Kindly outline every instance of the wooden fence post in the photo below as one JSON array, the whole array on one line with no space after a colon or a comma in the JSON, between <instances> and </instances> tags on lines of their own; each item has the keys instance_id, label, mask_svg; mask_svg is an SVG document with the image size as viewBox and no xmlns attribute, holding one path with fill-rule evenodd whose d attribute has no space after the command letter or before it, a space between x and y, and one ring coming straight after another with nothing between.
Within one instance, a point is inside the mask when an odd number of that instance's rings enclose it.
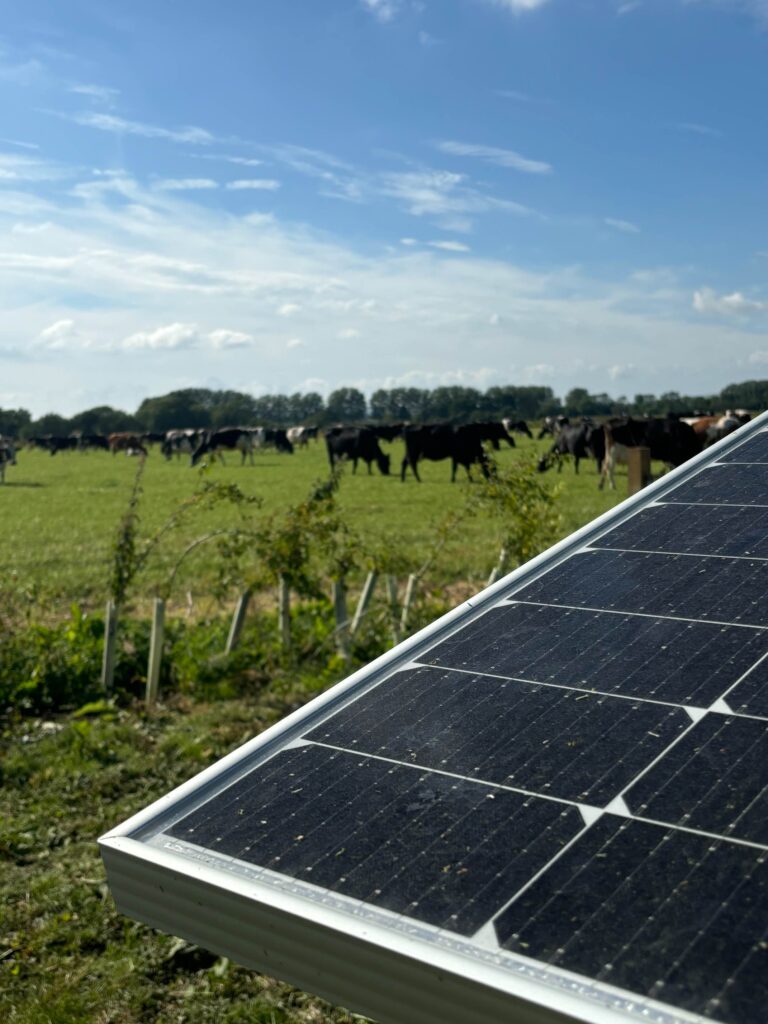
<instances>
[{"instance_id":1,"label":"wooden fence post","mask_svg":"<svg viewBox=\"0 0 768 1024\"><path fill-rule=\"evenodd\" d=\"M347 659L349 655L347 637L349 626L345 579L341 578L332 580L332 598L334 610L336 647L339 654L342 658Z\"/></svg>"},{"instance_id":2,"label":"wooden fence post","mask_svg":"<svg viewBox=\"0 0 768 1024\"><path fill-rule=\"evenodd\" d=\"M279 630L282 649L287 652L291 649L290 597L290 590L286 578L280 574L278 588L278 608Z\"/></svg>"},{"instance_id":3,"label":"wooden fence post","mask_svg":"<svg viewBox=\"0 0 768 1024\"><path fill-rule=\"evenodd\" d=\"M415 589L418 578L416 574L410 574L408 577L399 626L401 632L404 633L407 629L409 615Z\"/></svg>"},{"instance_id":4,"label":"wooden fence post","mask_svg":"<svg viewBox=\"0 0 768 1024\"><path fill-rule=\"evenodd\" d=\"M114 682L115 657L117 622L117 610L113 600L108 600L106 605L103 655L101 679L101 685L108 697L112 693Z\"/></svg>"},{"instance_id":5,"label":"wooden fence post","mask_svg":"<svg viewBox=\"0 0 768 1024\"><path fill-rule=\"evenodd\" d=\"M397 580L394 575L389 574L386 578L386 582L387 592L391 616L392 632L393 644L399 643L400 637L398 622L398 589Z\"/></svg>"},{"instance_id":6,"label":"wooden fence post","mask_svg":"<svg viewBox=\"0 0 768 1024\"><path fill-rule=\"evenodd\" d=\"M225 648L225 654L229 655L238 645L244 624L251 596L251 591L247 589L240 594L233 616Z\"/></svg>"},{"instance_id":7,"label":"wooden fence post","mask_svg":"<svg viewBox=\"0 0 768 1024\"><path fill-rule=\"evenodd\" d=\"M651 470L650 449L646 447L632 447L627 449L628 483L628 495L633 495L648 485L651 481Z\"/></svg>"},{"instance_id":8,"label":"wooden fence post","mask_svg":"<svg viewBox=\"0 0 768 1024\"><path fill-rule=\"evenodd\" d=\"M148 707L156 702L158 694L160 670L161 666L164 636L164 601L160 598L154 598L152 628L148 665L145 701Z\"/></svg>"},{"instance_id":9,"label":"wooden fence post","mask_svg":"<svg viewBox=\"0 0 768 1024\"><path fill-rule=\"evenodd\" d=\"M358 601L353 619L349 631L351 637L355 634L364 616L373 594L377 582L378 576L375 571L370 571L368 574Z\"/></svg>"}]
</instances>

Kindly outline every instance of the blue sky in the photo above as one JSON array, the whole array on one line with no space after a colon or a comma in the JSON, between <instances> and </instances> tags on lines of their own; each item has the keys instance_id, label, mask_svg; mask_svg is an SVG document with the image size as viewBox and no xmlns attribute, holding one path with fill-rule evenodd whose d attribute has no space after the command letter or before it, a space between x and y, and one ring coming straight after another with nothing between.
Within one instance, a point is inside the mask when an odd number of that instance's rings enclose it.
<instances>
[{"instance_id":1,"label":"blue sky","mask_svg":"<svg viewBox=\"0 0 768 1024\"><path fill-rule=\"evenodd\" d=\"M272 0L214 5L198 0L27 2L6 6L0 37L0 405L70 412L103 402L132 409L147 395L187 386L232 387L255 392L465 384L549 384L560 394L576 385L613 394L715 391L732 381L768 376L768 112L768 0Z\"/></svg>"}]
</instances>

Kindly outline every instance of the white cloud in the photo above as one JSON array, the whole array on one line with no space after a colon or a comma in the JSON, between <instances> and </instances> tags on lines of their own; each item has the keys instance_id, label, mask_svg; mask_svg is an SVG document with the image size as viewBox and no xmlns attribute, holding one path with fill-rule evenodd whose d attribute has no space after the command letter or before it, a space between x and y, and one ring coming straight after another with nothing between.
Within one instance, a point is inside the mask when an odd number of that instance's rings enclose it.
<instances>
[{"instance_id":1,"label":"white cloud","mask_svg":"<svg viewBox=\"0 0 768 1024\"><path fill-rule=\"evenodd\" d=\"M155 187L162 190L171 191L209 190L218 188L218 183L212 179L200 178L186 178L182 179L167 179L161 180L156 183Z\"/></svg>"},{"instance_id":2,"label":"white cloud","mask_svg":"<svg viewBox=\"0 0 768 1024\"><path fill-rule=\"evenodd\" d=\"M678 129L687 133L720 138L724 134L719 130L705 124L693 122L679 122L676 126Z\"/></svg>"},{"instance_id":3,"label":"white cloud","mask_svg":"<svg viewBox=\"0 0 768 1024\"><path fill-rule=\"evenodd\" d=\"M74 320L70 319L60 319L41 331L38 336L38 342L47 348L53 349L66 348L77 339Z\"/></svg>"},{"instance_id":4,"label":"white cloud","mask_svg":"<svg viewBox=\"0 0 768 1024\"><path fill-rule=\"evenodd\" d=\"M379 22L386 23L392 20L398 12L401 6L400 0L360 0L362 7L376 18Z\"/></svg>"},{"instance_id":5,"label":"white cloud","mask_svg":"<svg viewBox=\"0 0 768 1024\"><path fill-rule=\"evenodd\" d=\"M409 237L405 237L400 239L400 244L407 247L411 247L416 246L419 244L417 240L413 238Z\"/></svg>"},{"instance_id":6,"label":"white cloud","mask_svg":"<svg viewBox=\"0 0 768 1024\"><path fill-rule=\"evenodd\" d=\"M442 217L458 214L504 211L520 215L527 215L534 212L521 204L487 195L465 184L467 176L447 171L424 170L383 174L380 188L381 194L402 201L409 212L415 216L428 215Z\"/></svg>"},{"instance_id":7,"label":"white cloud","mask_svg":"<svg viewBox=\"0 0 768 1024\"><path fill-rule=\"evenodd\" d=\"M107 105L111 105L120 93L120 90L114 88L92 84L75 84L68 87L68 91L75 94L86 96L97 102Z\"/></svg>"},{"instance_id":8,"label":"white cloud","mask_svg":"<svg viewBox=\"0 0 768 1024\"><path fill-rule=\"evenodd\" d=\"M30 223L19 222L12 225L11 230L13 234L30 235L38 234L49 230L53 228L52 222Z\"/></svg>"},{"instance_id":9,"label":"white cloud","mask_svg":"<svg viewBox=\"0 0 768 1024\"><path fill-rule=\"evenodd\" d=\"M612 381L616 381L622 378L632 378L638 370L634 363L628 363L626 364L614 364L608 368L608 375Z\"/></svg>"},{"instance_id":10,"label":"white cloud","mask_svg":"<svg viewBox=\"0 0 768 1024\"><path fill-rule=\"evenodd\" d=\"M437 241L431 241L427 244L436 249L437 249L449 252L464 253L470 251L470 247L460 242L451 240L439 240Z\"/></svg>"},{"instance_id":11,"label":"white cloud","mask_svg":"<svg viewBox=\"0 0 768 1024\"><path fill-rule=\"evenodd\" d=\"M302 347L304 347L305 343L302 339L297 337L294 337L287 340L286 344L286 348L290 350Z\"/></svg>"},{"instance_id":12,"label":"white cloud","mask_svg":"<svg viewBox=\"0 0 768 1024\"><path fill-rule=\"evenodd\" d=\"M208 334L208 339L215 349L226 349L247 347L253 344L253 340L252 336L244 332L221 329L217 329Z\"/></svg>"},{"instance_id":13,"label":"white cloud","mask_svg":"<svg viewBox=\"0 0 768 1024\"><path fill-rule=\"evenodd\" d=\"M768 364L768 351L764 350L758 350L749 354L748 359L748 363L752 365L763 365Z\"/></svg>"},{"instance_id":14,"label":"white cloud","mask_svg":"<svg viewBox=\"0 0 768 1024\"><path fill-rule=\"evenodd\" d=\"M197 159L202 159L212 161L225 162L237 165L252 167L262 166L265 162L260 159L228 154L190 153L189 155Z\"/></svg>"},{"instance_id":15,"label":"white cloud","mask_svg":"<svg viewBox=\"0 0 768 1024\"><path fill-rule=\"evenodd\" d=\"M196 324L182 323L177 322L148 331L139 331L125 338L122 342L122 348L129 350L143 349L150 350L174 350L194 347L200 342L200 334Z\"/></svg>"},{"instance_id":16,"label":"white cloud","mask_svg":"<svg viewBox=\"0 0 768 1024\"><path fill-rule=\"evenodd\" d=\"M705 314L715 314L729 316L743 316L768 311L768 302L750 299L737 291L730 294L718 296L713 289L705 287L694 292L693 301L693 307L697 312Z\"/></svg>"},{"instance_id":17,"label":"white cloud","mask_svg":"<svg viewBox=\"0 0 768 1024\"><path fill-rule=\"evenodd\" d=\"M620 232L634 234L640 233L640 228L632 222L625 220L607 217L605 217L604 222L606 225Z\"/></svg>"},{"instance_id":18,"label":"white cloud","mask_svg":"<svg viewBox=\"0 0 768 1024\"><path fill-rule=\"evenodd\" d=\"M638 9L642 6L641 0L628 0L628 2L621 3L618 7L616 11L617 16L624 16Z\"/></svg>"},{"instance_id":19,"label":"white cloud","mask_svg":"<svg viewBox=\"0 0 768 1024\"><path fill-rule=\"evenodd\" d=\"M342 340L349 340L354 339L360 337L360 331L354 328L344 328L338 332L338 338Z\"/></svg>"},{"instance_id":20,"label":"white cloud","mask_svg":"<svg viewBox=\"0 0 768 1024\"><path fill-rule=\"evenodd\" d=\"M274 179L241 179L227 182L226 188L232 190L264 190L271 191L279 189L281 186L280 182Z\"/></svg>"},{"instance_id":21,"label":"white cloud","mask_svg":"<svg viewBox=\"0 0 768 1024\"><path fill-rule=\"evenodd\" d=\"M151 124L127 120L111 114L92 112L82 112L71 114L54 111L48 112L83 126L117 134L124 134L150 138L156 138L196 145L208 145L215 141L215 137L209 132L198 127L192 126L175 129L169 129Z\"/></svg>"},{"instance_id":22,"label":"white cloud","mask_svg":"<svg viewBox=\"0 0 768 1024\"><path fill-rule=\"evenodd\" d=\"M546 4L549 0L487 0L485 1L510 11L515 14L518 14L538 9Z\"/></svg>"},{"instance_id":23,"label":"white cloud","mask_svg":"<svg viewBox=\"0 0 768 1024\"><path fill-rule=\"evenodd\" d=\"M507 168L531 174L548 174L552 172L552 166L548 163L527 158L512 150L492 146L473 144L447 140L438 142L434 145L442 152L448 154L475 158Z\"/></svg>"},{"instance_id":24,"label":"white cloud","mask_svg":"<svg viewBox=\"0 0 768 1024\"><path fill-rule=\"evenodd\" d=\"M284 303L278 307L277 312L278 316L287 317L292 316L301 310L301 305L294 303Z\"/></svg>"}]
</instances>

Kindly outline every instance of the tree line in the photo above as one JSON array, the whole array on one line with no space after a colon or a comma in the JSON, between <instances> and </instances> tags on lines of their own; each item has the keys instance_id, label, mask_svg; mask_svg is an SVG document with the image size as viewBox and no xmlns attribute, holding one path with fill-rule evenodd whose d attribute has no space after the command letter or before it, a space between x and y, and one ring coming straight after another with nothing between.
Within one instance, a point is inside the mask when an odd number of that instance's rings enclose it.
<instances>
[{"instance_id":1,"label":"tree line","mask_svg":"<svg viewBox=\"0 0 768 1024\"><path fill-rule=\"evenodd\" d=\"M45 434L66 435L74 432L104 434L120 431L161 432L175 428L215 428L230 425L290 426L303 424L324 426L333 423L457 421L510 418L536 420L551 415L659 415L744 408L756 411L768 408L768 380L753 380L729 385L715 395L684 395L674 391L614 398L605 393L594 394L581 387L572 388L561 401L548 386L493 386L484 391L470 387L448 386L426 389L407 387L377 390L368 398L359 390L348 386L336 389L326 398L316 392L254 396L239 391L198 388L176 390L164 395L145 399L134 413L100 405L68 417L50 412L36 419L26 409L0 409L0 435L22 439Z\"/></svg>"}]
</instances>

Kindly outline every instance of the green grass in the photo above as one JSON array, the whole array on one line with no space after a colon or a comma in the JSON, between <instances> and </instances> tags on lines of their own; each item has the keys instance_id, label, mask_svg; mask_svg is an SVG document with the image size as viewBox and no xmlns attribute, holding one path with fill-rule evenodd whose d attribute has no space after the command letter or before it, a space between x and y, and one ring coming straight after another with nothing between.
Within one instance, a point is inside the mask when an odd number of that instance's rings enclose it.
<instances>
[{"instance_id":1,"label":"green grass","mask_svg":"<svg viewBox=\"0 0 768 1024\"><path fill-rule=\"evenodd\" d=\"M9 469L0 492L4 527L0 537L1 589L11 589L61 611L74 600L89 608L105 600L111 548L119 520L125 511L136 469L136 459L101 452L49 454L37 451L20 451L17 466ZM363 549L385 542L416 565L426 556L439 521L466 500L466 482L450 483L450 463L421 463L422 484L410 478L404 485L396 472L387 478L359 467L356 477L347 471L342 481L339 499L348 523L360 534ZM205 479L238 484L245 493L263 498L263 515L302 500L315 480L328 476L323 442L289 456L266 452L255 455L256 466L239 466L239 457L227 456L227 466L213 464L205 473ZM494 563L497 551L496 524L484 517L465 521L440 550L431 576L441 582L461 580L479 588ZM155 449L147 460L139 511L141 536L148 539L184 500L202 485L200 472L190 469L188 459L166 463ZM180 554L195 537L235 524L237 511L220 506L208 512L198 508L184 524L163 539L136 585L136 595L148 597L167 578ZM625 477L619 477L617 492L599 492L593 465L584 465L578 478L568 464L560 474L550 470L546 479L561 486L562 536L611 507L626 491ZM189 589L196 598L209 592L214 574L212 547L204 545L185 561L171 596L181 602ZM534 443L522 437L516 450L502 450L497 457L501 465L546 449L547 442ZM387 446L396 471L404 454L401 442Z\"/></svg>"}]
</instances>

